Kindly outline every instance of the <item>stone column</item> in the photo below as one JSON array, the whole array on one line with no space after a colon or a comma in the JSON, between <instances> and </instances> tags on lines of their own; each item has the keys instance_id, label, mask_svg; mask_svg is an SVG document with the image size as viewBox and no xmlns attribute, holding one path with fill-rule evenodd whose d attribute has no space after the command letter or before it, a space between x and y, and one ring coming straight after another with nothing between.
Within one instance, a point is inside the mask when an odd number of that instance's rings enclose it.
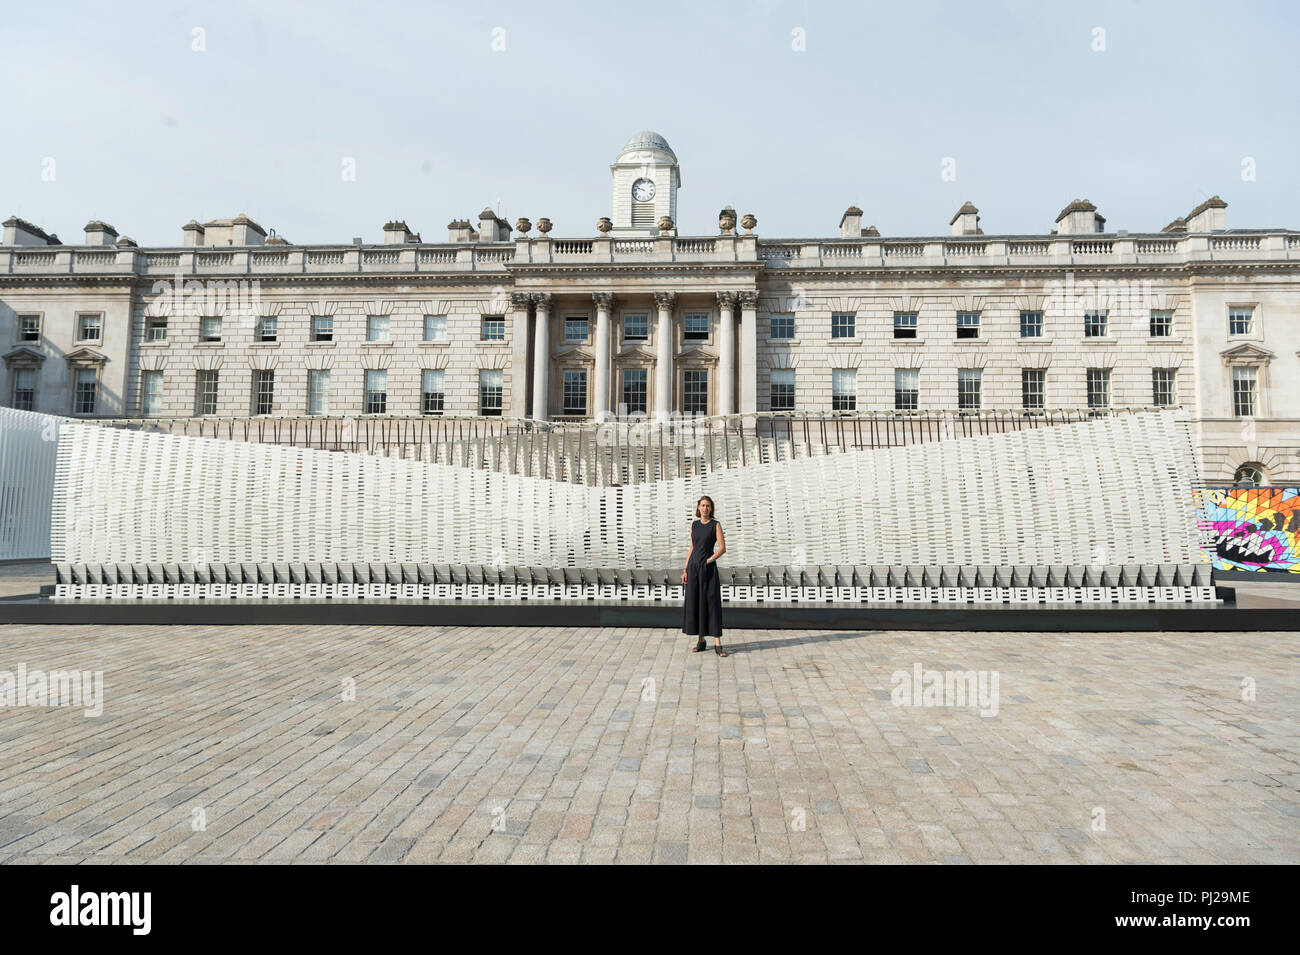
<instances>
[{"instance_id":1,"label":"stone column","mask_svg":"<svg viewBox=\"0 0 1300 955\"><path fill-rule=\"evenodd\" d=\"M718 414L729 415L734 413L735 332L734 313L737 297L735 292L718 292L717 296L720 314L719 335L718 404Z\"/></svg>"},{"instance_id":2,"label":"stone column","mask_svg":"<svg viewBox=\"0 0 1300 955\"><path fill-rule=\"evenodd\" d=\"M511 292L510 297L512 313L510 416L522 418L527 414L529 355L528 344L528 324L530 299L527 293Z\"/></svg>"},{"instance_id":3,"label":"stone column","mask_svg":"<svg viewBox=\"0 0 1300 955\"><path fill-rule=\"evenodd\" d=\"M594 413L593 420L600 420L610 409L611 350L610 315L614 296L608 292L597 292L592 294L596 309L594 392Z\"/></svg>"},{"instance_id":4,"label":"stone column","mask_svg":"<svg viewBox=\"0 0 1300 955\"><path fill-rule=\"evenodd\" d=\"M550 293L532 293L532 299L535 309L535 329L533 410L532 417L537 420L548 420L549 372L550 353L549 338L549 316L552 297Z\"/></svg>"},{"instance_id":5,"label":"stone column","mask_svg":"<svg viewBox=\"0 0 1300 955\"><path fill-rule=\"evenodd\" d=\"M654 295L658 310L658 319L656 329L656 389L655 408L657 416L665 418L671 413L673 376L672 359L672 314L675 301L675 292L655 292Z\"/></svg>"},{"instance_id":6,"label":"stone column","mask_svg":"<svg viewBox=\"0 0 1300 955\"><path fill-rule=\"evenodd\" d=\"M756 413L757 407L757 291L741 291L737 296L741 311L740 336L740 413Z\"/></svg>"}]
</instances>

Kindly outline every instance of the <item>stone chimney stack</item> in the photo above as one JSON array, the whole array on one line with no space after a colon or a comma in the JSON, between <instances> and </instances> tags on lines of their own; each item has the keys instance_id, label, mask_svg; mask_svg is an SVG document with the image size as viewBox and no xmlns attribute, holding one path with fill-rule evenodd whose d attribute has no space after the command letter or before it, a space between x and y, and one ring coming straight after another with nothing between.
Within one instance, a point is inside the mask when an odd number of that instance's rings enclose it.
<instances>
[{"instance_id":1,"label":"stone chimney stack","mask_svg":"<svg viewBox=\"0 0 1300 955\"><path fill-rule=\"evenodd\" d=\"M4 233L4 246L52 245L60 245L57 235L49 233L31 223L16 217L11 217L3 223Z\"/></svg>"},{"instance_id":2,"label":"stone chimney stack","mask_svg":"<svg viewBox=\"0 0 1300 955\"><path fill-rule=\"evenodd\" d=\"M485 208L479 215L479 241L494 242L509 240L511 231L509 224L498 216L489 208Z\"/></svg>"},{"instance_id":3,"label":"stone chimney stack","mask_svg":"<svg viewBox=\"0 0 1300 955\"><path fill-rule=\"evenodd\" d=\"M468 219L453 220L448 223L448 241L454 243L472 242L477 240L477 234L472 227Z\"/></svg>"},{"instance_id":4,"label":"stone chimney stack","mask_svg":"<svg viewBox=\"0 0 1300 955\"><path fill-rule=\"evenodd\" d=\"M842 238L860 238L862 234L861 227L861 220L864 212L858 207L851 205L843 214L840 225Z\"/></svg>"},{"instance_id":5,"label":"stone chimney stack","mask_svg":"<svg viewBox=\"0 0 1300 955\"><path fill-rule=\"evenodd\" d=\"M237 246L260 246L265 243L266 231L257 223L243 213L231 220L231 229L230 244Z\"/></svg>"},{"instance_id":6,"label":"stone chimney stack","mask_svg":"<svg viewBox=\"0 0 1300 955\"><path fill-rule=\"evenodd\" d=\"M203 246L205 243L205 228L196 221L192 219L182 227L183 231L183 245L187 247L198 246Z\"/></svg>"},{"instance_id":7,"label":"stone chimney stack","mask_svg":"<svg viewBox=\"0 0 1300 955\"><path fill-rule=\"evenodd\" d=\"M387 223L383 226L384 238L384 244L399 244L416 243L420 241L418 234L412 233L405 222L401 220L395 220Z\"/></svg>"},{"instance_id":8,"label":"stone chimney stack","mask_svg":"<svg viewBox=\"0 0 1300 955\"><path fill-rule=\"evenodd\" d=\"M1186 222L1186 231L1190 233L1202 233L1226 229L1226 213L1227 203L1216 195L1195 207L1185 218Z\"/></svg>"},{"instance_id":9,"label":"stone chimney stack","mask_svg":"<svg viewBox=\"0 0 1300 955\"><path fill-rule=\"evenodd\" d=\"M118 232L109 224L97 220L93 220L85 225L85 246L114 246L118 239Z\"/></svg>"},{"instance_id":10,"label":"stone chimney stack","mask_svg":"<svg viewBox=\"0 0 1300 955\"><path fill-rule=\"evenodd\" d=\"M982 230L979 226L979 210L968 200L959 209L950 221L951 234L956 236L982 234Z\"/></svg>"},{"instance_id":11,"label":"stone chimney stack","mask_svg":"<svg viewBox=\"0 0 1300 955\"><path fill-rule=\"evenodd\" d=\"M1096 206L1086 199L1076 199L1066 206L1056 218L1057 235L1092 234L1103 232L1105 220L1096 210Z\"/></svg>"}]
</instances>

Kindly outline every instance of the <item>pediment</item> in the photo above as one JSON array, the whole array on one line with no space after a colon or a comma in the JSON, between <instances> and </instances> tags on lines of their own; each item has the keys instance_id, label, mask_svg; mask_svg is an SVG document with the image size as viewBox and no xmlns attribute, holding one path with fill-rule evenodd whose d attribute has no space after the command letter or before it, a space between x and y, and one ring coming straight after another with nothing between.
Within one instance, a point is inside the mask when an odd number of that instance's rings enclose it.
<instances>
[{"instance_id":1,"label":"pediment","mask_svg":"<svg viewBox=\"0 0 1300 955\"><path fill-rule=\"evenodd\" d=\"M619 353L616 357L616 361L637 361L654 362L656 359L656 355L648 349L640 347L630 347Z\"/></svg>"},{"instance_id":2,"label":"pediment","mask_svg":"<svg viewBox=\"0 0 1300 955\"><path fill-rule=\"evenodd\" d=\"M67 354L65 358L69 365L79 365L84 366L91 365L96 366L104 364L107 360L107 356L93 349L86 347L81 347Z\"/></svg>"},{"instance_id":3,"label":"pediment","mask_svg":"<svg viewBox=\"0 0 1300 955\"><path fill-rule=\"evenodd\" d=\"M573 344L563 344L557 347L553 353L553 358L570 358L574 357L591 358L592 355L590 347L584 344L573 343Z\"/></svg>"},{"instance_id":4,"label":"pediment","mask_svg":"<svg viewBox=\"0 0 1300 955\"><path fill-rule=\"evenodd\" d=\"M8 367L39 367L46 358L44 354L30 348L20 346L13 349L4 355L4 361Z\"/></svg>"},{"instance_id":5,"label":"pediment","mask_svg":"<svg viewBox=\"0 0 1300 955\"><path fill-rule=\"evenodd\" d=\"M1250 343L1241 343L1219 353L1226 364L1251 364L1267 362L1275 358L1275 354L1260 346Z\"/></svg>"}]
</instances>

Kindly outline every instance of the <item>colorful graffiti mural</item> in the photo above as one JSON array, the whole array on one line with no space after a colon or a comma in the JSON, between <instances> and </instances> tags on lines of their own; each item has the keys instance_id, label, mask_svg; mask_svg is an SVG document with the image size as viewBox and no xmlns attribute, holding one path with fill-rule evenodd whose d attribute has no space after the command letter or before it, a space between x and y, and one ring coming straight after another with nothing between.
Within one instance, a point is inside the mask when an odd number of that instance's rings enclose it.
<instances>
[{"instance_id":1,"label":"colorful graffiti mural","mask_svg":"<svg viewBox=\"0 0 1300 955\"><path fill-rule=\"evenodd\" d=\"M1214 535L1214 567L1219 570L1300 573L1300 490L1296 487L1236 487L1208 489L1203 499L1205 525Z\"/></svg>"}]
</instances>

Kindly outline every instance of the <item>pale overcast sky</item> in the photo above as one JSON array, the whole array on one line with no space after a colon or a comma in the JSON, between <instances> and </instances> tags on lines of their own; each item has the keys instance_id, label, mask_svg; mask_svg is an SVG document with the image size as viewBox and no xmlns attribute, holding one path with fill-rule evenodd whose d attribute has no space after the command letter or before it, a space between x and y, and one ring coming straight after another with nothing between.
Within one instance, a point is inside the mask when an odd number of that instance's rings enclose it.
<instances>
[{"instance_id":1,"label":"pale overcast sky","mask_svg":"<svg viewBox=\"0 0 1300 955\"><path fill-rule=\"evenodd\" d=\"M1107 218L1107 230L1155 231L1214 193L1226 199L1229 228L1300 227L1300 139L1295 78L1300 3L1271 3L817 2L594 2L334 3L224 0L210 3L9 3L3 15L5 148L0 152L1 216L16 214L77 243L88 219L104 219L145 245L180 245L182 223L245 213L296 243L382 241L382 223L401 217L427 241L446 241L446 223L492 205L509 219L551 217L556 236L589 236L611 208L609 163L633 131L652 128L667 138L681 162L680 234L715 234L722 205L758 216L760 236L835 236L843 209L857 203L884 235L938 235L967 198L978 206L987 233L1046 233L1058 211L1074 197L1090 198ZM355 182L341 174L346 156L355 160ZM945 158L954 159L955 182L943 179Z\"/></svg>"}]
</instances>

